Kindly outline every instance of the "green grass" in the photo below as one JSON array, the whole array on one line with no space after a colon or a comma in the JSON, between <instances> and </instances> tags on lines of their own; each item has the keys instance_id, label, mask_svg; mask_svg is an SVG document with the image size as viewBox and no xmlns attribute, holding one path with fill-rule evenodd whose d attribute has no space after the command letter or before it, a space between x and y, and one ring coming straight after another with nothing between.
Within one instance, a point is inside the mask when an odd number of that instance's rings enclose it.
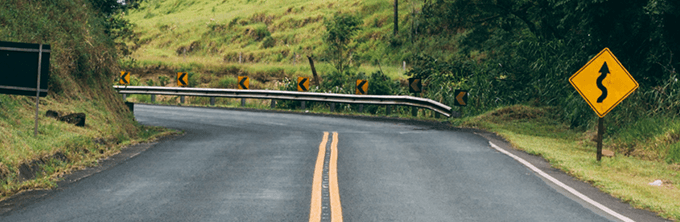
<instances>
[{"instance_id":1,"label":"green grass","mask_svg":"<svg viewBox=\"0 0 680 222\"><path fill-rule=\"evenodd\" d=\"M353 61L375 66L380 62L385 67L398 67L412 53L413 48L407 45L392 47L390 42L392 38L393 20L393 2L379 0L353 1L299 0L294 1L206 0L149 0L142 3L140 7L127 13L125 17L135 24L137 36L133 41L125 42L129 45L138 47L131 56L140 61L173 63L194 62L202 64L219 65L239 62L239 54L243 63L286 66L296 63L302 66L308 66L306 55L314 55L319 64L324 63L324 48L321 38L324 32L323 20L338 12L358 15L364 22L362 29L356 37L357 49ZM401 27L399 37L401 42L409 43L409 30L407 26L410 22L412 10L421 8L422 3L418 1L400 1L399 11ZM432 41L438 48L437 53L444 53L443 48L451 48L451 41ZM274 44L262 44L271 40Z\"/></svg>"},{"instance_id":2,"label":"green grass","mask_svg":"<svg viewBox=\"0 0 680 222\"><path fill-rule=\"evenodd\" d=\"M680 164L667 162L659 159L652 159L631 155L625 155L617 149L614 141L627 141L632 143L631 139L643 149L642 145L646 138L654 138L666 134L665 130L675 131L675 125L680 124L680 120L674 119L665 119L668 128L662 126L660 130L647 132L649 126L656 124L656 120L648 120L640 121L639 125L644 125L648 127L635 126L623 129L620 133L606 136L603 148L617 151L615 157L610 158L604 157L601 162L596 161L595 155L596 145L593 141L593 130L580 130L570 129L566 124L558 122L552 117L550 108L535 108L523 106L512 106L497 109L478 116L453 121L461 126L485 129L497 133L509 141L514 147L535 155L539 155L548 160L553 167L560 169L577 178L592 184L603 191L628 203L635 207L653 211L664 217L680 221ZM660 187L647 185L656 180L663 180L665 185ZM630 138L631 134L646 133L645 137L640 137L636 139ZM663 146L662 142L645 146Z\"/></svg>"},{"instance_id":3,"label":"green grass","mask_svg":"<svg viewBox=\"0 0 680 222\"><path fill-rule=\"evenodd\" d=\"M34 137L35 101L33 97L10 95L0 95L0 200L23 190L52 188L63 174L88 166L96 165L98 159L104 158L119 152L122 147L172 132L164 129L144 127L135 122L132 114L127 110L122 100L110 86L108 80L113 79L118 69L116 50L105 32L104 21L86 0L52 1L31 1L7 0L0 2L0 41L50 44L52 50L50 54L50 75L48 96L40 99L38 135ZM44 116L47 110L59 111L62 115L73 113L86 113L85 127L79 127ZM35 179L24 181L19 179L20 166L36 163L40 169ZM64 158L54 159L61 154Z\"/></svg>"}]
</instances>

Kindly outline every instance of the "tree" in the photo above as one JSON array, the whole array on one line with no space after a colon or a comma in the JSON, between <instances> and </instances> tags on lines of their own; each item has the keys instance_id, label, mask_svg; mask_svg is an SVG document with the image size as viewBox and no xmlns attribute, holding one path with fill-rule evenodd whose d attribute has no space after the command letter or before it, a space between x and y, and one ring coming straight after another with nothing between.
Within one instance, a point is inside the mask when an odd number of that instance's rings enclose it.
<instances>
[{"instance_id":1,"label":"tree","mask_svg":"<svg viewBox=\"0 0 680 222\"><path fill-rule=\"evenodd\" d=\"M325 20L324 24L326 27L326 32L323 37L323 41L327 46L327 55L337 70L342 74L348 66L350 57L356 46L354 42L353 38L361 28L362 22L357 16L346 14L337 14L333 17Z\"/></svg>"}]
</instances>

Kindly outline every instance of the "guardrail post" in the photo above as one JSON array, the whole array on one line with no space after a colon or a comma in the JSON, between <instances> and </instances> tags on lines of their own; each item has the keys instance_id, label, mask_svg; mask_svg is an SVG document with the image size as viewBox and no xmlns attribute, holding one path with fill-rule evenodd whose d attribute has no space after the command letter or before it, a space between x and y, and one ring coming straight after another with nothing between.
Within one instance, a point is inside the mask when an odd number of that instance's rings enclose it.
<instances>
[{"instance_id":1,"label":"guardrail post","mask_svg":"<svg viewBox=\"0 0 680 222\"><path fill-rule=\"evenodd\" d=\"M391 113L391 108L393 108L389 105L386 105L386 114L388 117Z\"/></svg>"},{"instance_id":2,"label":"guardrail post","mask_svg":"<svg viewBox=\"0 0 680 222\"><path fill-rule=\"evenodd\" d=\"M271 101L271 109L274 109L276 105L276 101L273 99Z\"/></svg>"},{"instance_id":3,"label":"guardrail post","mask_svg":"<svg viewBox=\"0 0 680 222\"><path fill-rule=\"evenodd\" d=\"M247 99L243 98L241 100L241 106L244 107L246 106L246 100Z\"/></svg>"},{"instance_id":4,"label":"guardrail post","mask_svg":"<svg viewBox=\"0 0 680 222\"><path fill-rule=\"evenodd\" d=\"M151 96L150 94L150 99L153 104L155 101L155 96L153 93Z\"/></svg>"},{"instance_id":5,"label":"guardrail post","mask_svg":"<svg viewBox=\"0 0 680 222\"><path fill-rule=\"evenodd\" d=\"M215 102L216 98L214 97L210 97L210 105L213 106L215 105Z\"/></svg>"},{"instance_id":6,"label":"guardrail post","mask_svg":"<svg viewBox=\"0 0 680 222\"><path fill-rule=\"evenodd\" d=\"M412 115L413 117L417 117L418 115L418 107L412 106Z\"/></svg>"},{"instance_id":7,"label":"guardrail post","mask_svg":"<svg viewBox=\"0 0 680 222\"><path fill-rule=\"evenodd\" d=\"M127 97L127 94L123 94L123 100L125 101Z\"/></svg>"},{"instance_id":8,"label":"guardrail post","mask_svg":"<svg viewBox=\"0 0 680 222\"><path fill-rule=\"evenodd\" d=\"M359 104L359 108L358 111L359 113L363 113L363 104Z\"/></svg>"},{"instance_id":9,"label":"guardrail post","mask_svg":"<svg viewBox=\"0 0 680 222\"><path fill-rule=\"evenodd\" d=\"M306 101L301 101L301 108L302 110L306 109L306 106L304 105L306 105L305 102Z\"/></svg>"},{"instance_id":10,"label":"guardrail post","mask_svg":"<svg viewBox=\"0 0 680 222\"><path fill-rule=\"evenodd\" d=\"M435 111L434 113L436 113L434 115L436 119L439 119L440 117L440 113Z\"/></svg>"},{"instance_id":11,"label":"guardrail post","mask_svg":"<svg viewBox=\"0 0 680 222\"><path fill-rule=\"evenodd\" d=\"M180 103L184 104L185 102L185 96L180 96Z\"/></svg>"},{"instance_id":12,"label":"guardrail post","mask_svg":"<svg viewBox=\"0 0 680 222\"><path fill-rule=\"evenodd\" d=\"M335 110L335 103L330 103L330 112L334 112Z\"/></svg>"}]
</instances>

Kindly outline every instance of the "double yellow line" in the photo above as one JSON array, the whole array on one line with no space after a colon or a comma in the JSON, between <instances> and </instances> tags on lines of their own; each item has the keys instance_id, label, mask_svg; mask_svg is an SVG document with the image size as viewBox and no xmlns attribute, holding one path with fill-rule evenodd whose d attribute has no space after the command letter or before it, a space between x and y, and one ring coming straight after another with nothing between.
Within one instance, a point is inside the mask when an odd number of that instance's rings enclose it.
<instances>
[{"instance_id":1,"label":"double yellow line","mask_svg":"<svg viewBox=\"0 0 680 222\"><path fill-rule=\"evenodd\" d=\"M322 208L322 186L323 178L322 180L324 162L326 154L326 150L329 134L328 132L324 132L324 136L320 145L314 173L311 204L309 222L318 222L321 220ZM329 190L330 201L331 221L335 222L339 222L343 221L342 216L342 212L337 177L337 163L338 153L337 149L338 141L338 133L333 131L333 136L331 146L328 174Z\"/></svg>"}]
</instances>

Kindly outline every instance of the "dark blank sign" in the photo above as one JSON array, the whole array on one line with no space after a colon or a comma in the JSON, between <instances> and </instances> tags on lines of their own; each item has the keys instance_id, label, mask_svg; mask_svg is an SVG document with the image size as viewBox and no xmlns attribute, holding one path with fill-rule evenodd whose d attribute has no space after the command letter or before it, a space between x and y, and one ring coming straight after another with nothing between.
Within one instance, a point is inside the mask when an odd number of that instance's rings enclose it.
<instances>
[{"instance_id":1,"label":"dark blank sign","mask_svg":"<svg viewBox=\"0 0 680 222\"><path fill-rule=\"evenodd\" d=\"M0 42L0 94L10 94L32 96L36 96L39 54L39 44L34 44L7 42ZM40 92L39 96L43 97L47 95L48 89L49 72L50 66L50 45L43 45L43 49L41 65Z\"/></svg>"}]
</instances>

